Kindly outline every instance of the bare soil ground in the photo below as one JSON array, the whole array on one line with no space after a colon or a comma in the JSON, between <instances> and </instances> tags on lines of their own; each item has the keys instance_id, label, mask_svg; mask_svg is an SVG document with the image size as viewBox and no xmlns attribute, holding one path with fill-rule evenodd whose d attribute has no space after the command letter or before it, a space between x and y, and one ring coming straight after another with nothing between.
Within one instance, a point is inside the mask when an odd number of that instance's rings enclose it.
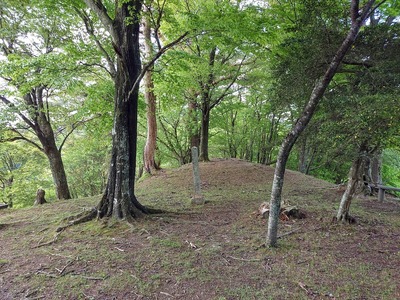
<instances>
[{"instance_id":1,"label":"bare soil ground","mask_svg":"<svg viewBox=\"0 0 400 300\"><path fill-rule=\"evenodd\" d=\"M266 231L266 221L255 213L261 202L269 200L273 168L236 160L217 160L200 165L203 194L208 202L203 206L192 206L190 202L193 188L190 164L174 170L164 170L155 176L141 180L137 185L137 196L143 204L170 211L170 213L150 216L130 226L123 222L110 221L106 222L93 221L71 227L60 233L55 231L65 217L76 214L95 205L100 197L55 202L27 209L17 210L0 210L0 299L213 299L217 300L230 299L400 299L400 203L390 199L380 204L375 198L356 198L351 209L358 222L352 225L332 223L341 195L341 189L329 183L291 171L287 171L284 192L285 200L305 211L307 218L300 220L289 220L280 224L280 234L292 233L281 238L277 250L263 247Z\"/></svg>"}]
</instances>

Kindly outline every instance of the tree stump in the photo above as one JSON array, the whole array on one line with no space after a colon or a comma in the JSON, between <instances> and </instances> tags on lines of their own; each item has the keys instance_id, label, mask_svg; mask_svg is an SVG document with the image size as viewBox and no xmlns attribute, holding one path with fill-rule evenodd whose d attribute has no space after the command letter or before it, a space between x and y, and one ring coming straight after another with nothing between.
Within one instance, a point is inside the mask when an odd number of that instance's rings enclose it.
<instances>
[{"instance_id":1,"label":"tree stump","mask_svg":"<svg viewBox=\"0 0 400 300\"><path fill-rule=\"evenodd\" d=\"M38 189L37 192L36 199L34 203L34 205L40 205L46 203L45 196L45 191L42 189Z\"/></svg>"}]
</instances>

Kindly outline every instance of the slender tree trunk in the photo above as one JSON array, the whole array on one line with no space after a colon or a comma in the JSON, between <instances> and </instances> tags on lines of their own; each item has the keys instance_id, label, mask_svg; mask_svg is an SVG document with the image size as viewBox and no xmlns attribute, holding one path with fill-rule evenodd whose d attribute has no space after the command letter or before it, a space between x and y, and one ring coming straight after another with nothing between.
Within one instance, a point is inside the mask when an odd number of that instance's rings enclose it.
<instances>
[{"instance_id":1,"label":"slender tree trunk","mask_svg":"<svg viewBox=\"0 0 400 300\"><path fill-rule=\"evenodd\" d=\"M373 183L376 184L382 184L381 170L382 164L382 152L383 151L379 150L375 152L372 158L371 169L371 178Z\"/></svg>"},{"instance_id":2,"label":"slender tree trunk","mask_svg":"<svg viewBox=\"0 0 400 300\"><path fill-rule=\"evenodd\" d=\"M301 141L299 152L299 160L298 171L304 174L306 174L307 166L307 159L308 161L307 154L307 139L305 136Z\"/></svg>"},{"instance_id":3,"label":"slender tree trunk","mask_svg":"<svg viewBox=\"0 0 400 300\"><path fill-rule=\"evenodd\" d=\"M143 161L145 171L150 174L151 174L160 167L156 164L155 157L156 150L157 144L157 132L156 109L156 96L154 93L154 86L152 78L152 70L149 69L146 73L144 78L145 86L145 96L147 107L147 134L146 143L144 148ZM147 58L153 57L153 48L151 40L151 30L149 22L146 17L144 20L144 30L143 28L145 43L145 54Z\"/></svg>"},{"instance_id":4,"label":"slender tree trunk","mask_svg":"<svg viewBox=\"0 0 400 300\"><path fill-rule=\"evenodd\" d=\"M211 105L211 96L210 91L214 77L214 70L215 60L217 48L215 46L211 51L209 57L209 72L207 81L201 85L201 93L202 97L201 102L202 100L201 106L202 105L201 109L202 113L201 127L200 142L200 160L205 162L209 161L208 147L209 141L209 134L210 112L212 108Z\"/></svg>"},{"instance_id":5,"label":"slender tree trunk","mask_svg":"<svg viewBox=\"0 0 400 300\"><path fill-rule=\"evenodd\" d=\"M350 13L351 15L352 24L347 36L336 53L324 75L321 79L317 81L312 92L309 100L302 114L284 140L279 151L274 176L271 195L270 206L266 245L271 247L275 247L277 243L279 215L281 202L281 196L285 173L286 165L290 152L298 137L304 130L311 119L319 102L322 98L326 89L331 81L344 57L356 39L359 31L365 20L371 12L371 8L375 1L371 0L364 6L361 12L359 10L359 1L352 0Z\"/></svg>"},{"instance_id":6,"label":"slender tree trunk","mask_svg":"<svg viewBox=\"0 0 400 300\"><path fill-rule=\"evenodd\" d=\"M363 158L362 156L365 151L361 146L358 156L353 162L349 172L349 176L347 186L345 191L342 196L341 201L336 218L339 222L340 221L346 222L351 220L349 213L350 205L360 181L360 177L361 171L363 164Z\"/></svg>"},{"instance_id":7,"label":"slender tree trunk","mask_svg":"<svg viewBox=\"0 0 400 300\"><path fill-rule=\"evenodd\" d=\"M198 126L197 107L196 103L194 100L190 100L188 106L188 118L187 129L189 134L190 148L189 150L192 156L192 152L191 150L194 146L195 147L199 150L200 142L200 135ZM193 158L190 160L193 161Z\"/></svg>"},{"instance_id":8,"label":"slender tree trunk","mask_svg":"<svg viewBox=\"0 0 400 300\"><path fill-rule=\"evenodd\" d=\"M206 106L203 111L201 126L200 145L200 156L199 160L205 162L211 161L209 159L208 147L209 141L209 131L210 113L210 109Z\"/></svg>"}]
</instances>

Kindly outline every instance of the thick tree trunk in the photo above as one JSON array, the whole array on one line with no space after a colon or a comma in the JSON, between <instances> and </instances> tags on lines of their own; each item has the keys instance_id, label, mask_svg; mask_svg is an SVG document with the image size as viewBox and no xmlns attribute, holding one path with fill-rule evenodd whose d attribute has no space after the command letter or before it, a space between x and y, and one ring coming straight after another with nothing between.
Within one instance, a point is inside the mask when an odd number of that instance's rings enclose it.
<instances>
[{"instance_id":1,"label":"thick tree trunk","mask_svg":"<svg viewBox=\"0 0 400 300\"><path fill-rule=\"evenodd\" d=\"M154 87L152 77L152 70L149 69L146 73L144 78L145 86L145 98L147 106L147 111L146 115L147 119L147 134L146 143L144 149L143 159L144 169L147 173L151 174L159 168L155 160L155 156L157 144L156 142L157 138L157 132L156 109L156 97L154 93ZM151 30L150 25L147 19L144 20L144 25L145 53L147 58L153 57L153 49L151 39Z\"/></svg>"},{"instance_id":2,"label":"thick tree trunk","mask_svg":"<svg viewBox=\"0 0 400 300\"><path fill-rule=\"evenodd\" d=\"M141 65L139 47L139 20L141 8L141 1L126 1L116 8L116 14L115 18L112 22L113 28L112 33L115 50L118 56L117 65L117 75L115 81L115 89L116 91L115 98L112 155L111 160L108 180L105 192L97 208L99 218L112 216L118 219L124 219L130 222L135 218L139 217L148 212L137 200L134 193L137 144L138 86L132 91L131 90L139 75L141 70Z\"/></svg>"},{"instance_id":3,"label":"thick tree trunk","mask_svg":"<svg viewBox=\"0 0 400 300\"><path fill-rule=\"evenodd\" d=\"M275 247L277 243L279 215L281 202L281 196L284 179L286 165L290 152L298 137L304 130L311 119L319 102L322 98L326 89L331 81L344 57L354 42L363 23L370 13L372 5L375 1L371 0L364 6L362 11L359 13L359 1L352 0L350 13L351 13L352 24L347 36L336 53L324 75L315 85L308 102L302 114L284 140L279 151L274 176L272 188L266 245L271 247Z\"/></svg>"}]
</instances>

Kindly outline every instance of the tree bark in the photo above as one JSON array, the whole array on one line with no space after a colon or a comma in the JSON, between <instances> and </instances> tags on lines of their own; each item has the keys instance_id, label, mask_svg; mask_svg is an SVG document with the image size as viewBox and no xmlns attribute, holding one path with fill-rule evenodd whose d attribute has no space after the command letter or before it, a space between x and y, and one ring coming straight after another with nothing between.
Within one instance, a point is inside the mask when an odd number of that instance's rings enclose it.
<instances>
[{"instance_id":1,"label":"tree bark","mask_svg":"<svg viewBox=\"0 0 400 300\"><path fill-rule=\"evenodd\" d=\"M210 114L210 110L206 104L203 109L202 112L201 132L200 139L200 155L199 160L205 162L211 161L209 159L208 147L209 141L209 130Z\"/></svg>"},{"instance_id":2,"label":"tree bark","mask_svg":"<svg viewBox=\"0 0 400 300\"><path fill-rule=\"evenodd\" d=\"M275 247L277 243L277 239L279 216L281 200L281 196L284 180L286 165L290 152L298 137L304 130L311 119L315 111L318 104L322 98L326 89L337 71L339 66L347 52L355 41L359 31L365 20L372 11L372 6L375 1L371 0L364 6L361 12L359 10L359 1L352 0L350 13L352 22L351 27L345 39L333 58L323 77L317 81L302 114L284 140L279 151L273 180L270 204L270 209L267 234L266 245L271 247Z\"/></svg>"},{"instance_id":3,"label":"tree bark","mask_svg":"<svg viewBox=\"0 0 400 300\"><path fill-rule=\"evenodd\" d=\"M382 169L382 152L381 150L377 150L373 155L371 165L371 177L372 181L375 185L380 184L382 184L381 167Z\"/></svg>"},{"instance_id":4,"label":"tree bark","mask_svg":"<svg viewBox=\"0 0 400 300\"><path fill-rule=\"evenodd\" d=\"M124 219L129 222L149 212L146 208L139 203L134 193L137 146L138 87L135 83L139 77L141 70L141 65L139 45L139 23L142 4L139 0L124 1L116 6L114 20L111 19L101 1L91 0L85 0L86 4L97 13L105 26L110 32L114 48L117 55L117 72L115 80L114 116L112 153L107 184L104 194L97 208L97 214L99 218L112 217L119 219Z\"/></svg>"},{"instance_id":5,"label":"tree bark","mask_svg":"<svg viewBox=\"0 0 400 300\"><path fill-rule=\"evenodd\" d=\"M211 88L213 83L214 77L214 69L217 47L213 47L210 53L209 58L209 70L208 77L205 83L201 83L201 108L202 116L201 123L200 146L200 155L199 160L205 162L209 161L208 147L209 141L209 132L210 112L212 108L211 97Z\"/></svg>"},{"instance_id":6,"label":"tree bark","mask_svg":"<svg viewBox=\"0 0 400 300\"><path fill-rule=\"evenodd\" d=\"M341 201L336 218L338 222L339 221L345 222L348 221L350 222L352 219L349 214L351 202L354 196L361 178L361 175L364 164L363 162L365 158L362 156L366 156L366 143L363 143L360 147L357 157L353 162L349 172L349 176L347 186L345 191L342 196Z\"/></svg>"},{"instance_id":7,"label":"tree bark","mask_svg":"<svg viewBox=\"0 0 400 300\"><path fill-rule=\"evenodd\" d=\"M154 92L154 86L152 76L152 69L149 68L146 72L144 77L145 87L145 98L147 106L146 119L147 117L147 136L145 145L144 149L143 158L144 169L148 174L152 174L155 170L160 169L155 160L155 156L157 144L157 138L156 103L156 96ZM151 30L149 22L147 18L144 18L143 26L145 50L145 55L149 60L153 55L153 48L151 40Z\"/></svg>"}]
</instances>

